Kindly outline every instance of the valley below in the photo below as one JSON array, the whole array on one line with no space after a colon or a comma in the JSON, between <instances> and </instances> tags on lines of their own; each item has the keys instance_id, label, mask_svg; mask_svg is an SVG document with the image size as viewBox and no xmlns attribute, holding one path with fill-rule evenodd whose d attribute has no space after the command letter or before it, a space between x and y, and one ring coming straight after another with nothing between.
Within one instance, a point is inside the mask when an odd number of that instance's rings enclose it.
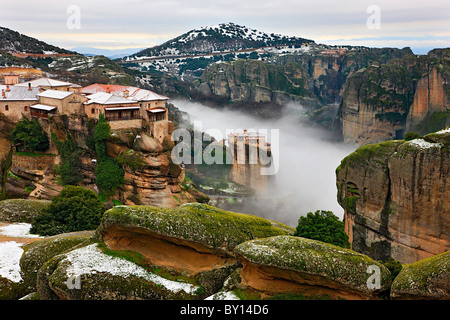
<instances>
[{"instance_id":1,"label":"valley below","mask_svg":"<svg viewBox=\"0 0 450 320\"><path fill-rule=\"evenodd\" d=\"M218 108L211 108L196 102L175 99L172 103L179 109L187 113L191 122L198 122L204 132L208 133L218 141L226 139L229 132L266 132L269 139L273 129L277 132L277 140L271 141L272 148L277 147L279 154L279 170L273 175L267 176L266 182L259 188L255 188L251 194L243 195L232 190L228 194L215 196L208 193L212 200L217 200L217 205L224 209L252 214L281 222L291 226L296 226L299 217L318 210L328 210L343 218L343 210L336 201L337 190L335 184L334 172L344 157L356 149L355 145L335 141L330 133L326 129L316 126L306 115L306 109L295 103L290 104L283 109L283 114L280 118L268 119L259 118L234 110L222 110ZM257 178L260 173L255 172Z\"/></svg>"}]
</instances>

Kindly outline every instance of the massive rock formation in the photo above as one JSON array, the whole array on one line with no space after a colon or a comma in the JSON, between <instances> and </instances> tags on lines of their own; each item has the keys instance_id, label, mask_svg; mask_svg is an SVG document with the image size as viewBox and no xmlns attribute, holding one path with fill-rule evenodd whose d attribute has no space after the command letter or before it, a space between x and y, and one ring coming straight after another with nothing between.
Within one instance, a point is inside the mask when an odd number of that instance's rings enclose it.
<instances>
[{"instance_id":1,"label":"massive rock formation","mask_svg":"<svg viewBox=\"0 0 450 320\"><path fill-rule=\"evenodd\" d=\"M62 235L49 238L26 247L21 262L25 279L37 279L36 287L41 299L194 299L203 298L216 292L222 287L225 280L239 265L233 253L234 247L240 243L256 238L280 235L291 234L293 229L279 223L253 216L228 212L203 204L180 205L177 209L166 209L144 206L118 206L106 212L94 236L78 246L69 250L59 243L67 244L71 241L75 241L74 245L83 238L76 234ZM79 290L68 287L67 283L71 284L77 276L81 277ZM38 268L37 277L33 275Z\"/></svg>"},{"instance_id":2,"label":"massive rock formation","mask_svg":"<svg viewBox=\"0 0 450 320\"><path fill-rule=\"evenodd\" d=\"M336 171L339 203L345 210L345 225L353 250L366 254L375 259L384 260L391 257L403 263L411 263L450 250L449 184L450 158L449 148L450 142L450 130L446 129L434 134L428 134L423 138L407 141L401 140L365 145L343 159Z\"/></svg>"},{"instance_id":3,"label":"massive rock formation","mask_svg":"<svg viewBox=\"0 0 450 320\"><path fill-rule=\"evenodd\" d=\"M314 108L325 105L339 103L342 97L344 84L349 76L359 70L373 64L379 65L384 64L391 59L413 54L409 48L400 49L384 48L380 49L374 48L349 48L325 50L324 48L315 48L305 53L299 54L286 54L270 56L263 61L253 60L238 60L233 62L212 64L205 70L200 78L192 83L194 88L206 96L218 96L223 97L225 101L236 103L242 102L263 104L268 102L273 109L273 105L282 105L291 101L299 102L305 107ZM244 109L248 109L247 104Z\"/></svg>"},{"instance_id":4,"label":"massive rock formation","mask_svg":"<svg viewBox=\"0 0 450 320\"><path fill-rule=\"evenodd\" d=\"M174 209L140 206L118 206L106 211L98 230L68 233L45 238L24 246L24 252L20 260L22 282L17 283L5 282L0 276L0 296L4 299L28 299L43 300L62 299L66 300L179 299L387 299L393 276L384 265L363 254L319 241L292 236L294 229L277 222L249 215L229 212L203 204L186 204ZM392 299L448 299L448 271L449 265L448 252L404 267L392 286Z\"/></svg>"},{"instance_id":5,"label":"massive rock formation","mask_svg":"<svg viewBox=\"0 0 450 320\"><path fill-rule=\"evenodd\" d=\"M170 151L173 144L169 135L161 144L148 134L144 127L126 130L112 130L110 139L106 144L108 155L118 161L125 171L124 184L118 188L112 198L126 204L141 204L165 207L174 207L184 203L209 200L192 187L188 190L182 187L185 178L183 169L171 161ZM36 199L50 199L59 194L63 187L58 170L64 160L53 139L49 150L44 154L31 154L13 152L9 135L14 125L5 122L4 131L10 130L4 134L0 133L0 192L4 192L4 197ZM89 145L92 141L94 124L84 117L61 116L55 115L51 120L41 119L41 124L48 134L60 141L71 139L77 148L76 161L81 179L80 185L98 192L96 181L96 154Z\"/></svg>"},{"instance_id":6,"label":"massive rock formation","mask_svg":"<svg viewBox=\"0 0 450 320\"><path fill-rule=\"evenodd\" d=\"M250 241L241 244L235 248L235 254L243 265L240 275L241 281L239 286L248 290L256 290L263 296L272 296L277 294L297 292L308 295L326 295L332 299L366 299L375 298L379 293L387 290L390 285L390 272L386 267L362 254L318 241L292 236L277 236L268 238ZM368 286L370 282L368 274L372 267L378 268L380 277L376 289Z\"/></svg>"},{"instance_id":7,"label":"massive rock formation","mask_svg":"<svg viewBox=\"0 0 450 320\"><path fill-rule=\"evenodd\" d=\"M449 91L450 85L449 60L448 53L450 49L435 49L425 56L406 55L401 58L389 60L386 64L368 66L351 75L346 82L336 121L338 129L341 133L344 141L360 145L402 138L407 131L416 131L423 134L439 130L450 124L449 119L450 98Z\"/></svg>"}]
</instances>

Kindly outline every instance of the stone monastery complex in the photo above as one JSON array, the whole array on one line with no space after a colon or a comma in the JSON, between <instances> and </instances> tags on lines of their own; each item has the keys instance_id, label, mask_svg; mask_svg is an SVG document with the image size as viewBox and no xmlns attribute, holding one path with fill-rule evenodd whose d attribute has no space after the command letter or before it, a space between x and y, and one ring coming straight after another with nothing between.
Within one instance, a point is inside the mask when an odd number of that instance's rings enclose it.
<instances>
[{"instance_id":1,"label":"stone monastery complex","mask_svg":"<svg viewBox=\"0 0 450 320\"><path fill-rule=\"evenodd\" d=\"M91 119L98 119L100 114L104 114L112 129L126 129L143 127L145 123L149 128L150 134L160 143L168 133L169 129L168 113L166 103L169 98L158 94L152 91L129 86L116 85L94 84L84 87L71 83L48 78L41 78L23 82L19 82L19 75L13 73L3 74L4 82L0 86L1 93L0 100L0 113L13 122L17 122L24 116L28 118L42 118L47 119L56 114L71 116L86 116Z\"/></svg>"}]
</instances>

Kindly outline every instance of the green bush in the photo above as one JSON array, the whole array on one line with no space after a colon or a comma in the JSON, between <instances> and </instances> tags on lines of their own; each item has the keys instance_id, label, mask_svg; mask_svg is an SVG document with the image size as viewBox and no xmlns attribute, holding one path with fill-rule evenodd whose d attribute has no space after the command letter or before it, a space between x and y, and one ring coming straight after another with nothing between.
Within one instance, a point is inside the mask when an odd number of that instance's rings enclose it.
<instances>
[{"instance_id":1,"label":"green bush","mask_svg":"<svg viewBox=\"0 0 450 320\"><path fill-rule=\"evenodd\" d=\"M114 194L115 189L124 183L124 171L122 167L112 158L107 158L102 160L97 163L96 172L96 183L98 187L106 196L110 196Z\"/></svg>"},{"instance_id":2,"label":"green bush","mask_svg":"<svg viewBox=\"0 0 450 320\"><path fill-rule=\"evenodd\" d=\"M124 183L124 170L116 160L107 155L106 141L110 136L110 126L103 114L100 114L98 123L95 128L94 135L95 147L97 155L96 180L96 184L101 192L106 196L111 196L118 187Z\"/></svg>"},{"instance_id":3,"label":"green bush","mask_svg":"<svg viewBox=\"0 0 450 320\"><path fill-rule=\"evenodd\" d=\"M11 137L13 142L18 149L22 149L28 151L46 151L49 147L49 139L47 134L36 119L30 120L23 116L22 120L19 121L16 126L11 133Z\"/></svg>"},{"instance_id":4,"label":"green bush","mask_svg":"<svg viewBox=\"0 0 450 320\"><path fill-rule=\"evenodd\" d=\"M387 261L383 262L382 263L388 268L391 273L391 279L394 280L400 272L402 269L402 264L398 261L390 257Z\"/></svg>"},{"instance_id":5,"label":"green bush","mask_svg":"<svg viewBox=\"0 0 450 320\"><path fill-rule=\"evenodd\" d=\"M341 221L330 211L317 210L315 213L310 212L305 216L299 218L297 227L294 235L297 236L315 240L318 240L345 248L350 248L350 244L348 240L348 236L345 232L344 227L344 223Z\"/></svg>"},{"instance_id":6,"label":"green bush","mask_svg":"<svg viewBox=\"0 0 450 320\"><path fill-rule=\"evenodd\" d=\"M404 139L407 141L413 140L419 138L420 136L418 132L412 132L410 131L406 133L405 132Z\"/></svg>"},{"instance_id":7,"label":"green bush","mask_svg":"<svg viewBox=\"0 0 450 320\"><path fill-rule=\"evenodd\" d=\"M54 197L50 205L43 210L42 213L35 218L32 223L31 233L47 236L63 233L86 230L94 230L99 226L102 216L105 210L97 195L93 191L77 186L67 186L61 191L60 195Z\"/></svg>"}]
</instances>

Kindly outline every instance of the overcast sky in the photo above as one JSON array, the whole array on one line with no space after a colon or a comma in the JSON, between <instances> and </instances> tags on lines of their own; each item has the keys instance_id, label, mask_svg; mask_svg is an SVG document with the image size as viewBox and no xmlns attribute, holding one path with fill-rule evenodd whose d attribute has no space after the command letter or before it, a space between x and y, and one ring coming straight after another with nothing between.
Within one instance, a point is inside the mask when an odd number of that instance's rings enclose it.
<instances>
[{"instance_id":1,"label":"overcast sky","mask_svg":"<svg viewBox=\"0 0 450 320\"><path fill-rule=\"evenodd\" d=\"M152 47L195 28L227 22L232 22L265 32L308 38L318 43L400 47L450 47L450 0L296 0L265 1L261 0L196 0L192 1L170 0L41 0L37 1L24 0L20 1L1 1L0 25L64 48L83 47L112 48L111 49Z\"/></svg>"}]
</instances>

